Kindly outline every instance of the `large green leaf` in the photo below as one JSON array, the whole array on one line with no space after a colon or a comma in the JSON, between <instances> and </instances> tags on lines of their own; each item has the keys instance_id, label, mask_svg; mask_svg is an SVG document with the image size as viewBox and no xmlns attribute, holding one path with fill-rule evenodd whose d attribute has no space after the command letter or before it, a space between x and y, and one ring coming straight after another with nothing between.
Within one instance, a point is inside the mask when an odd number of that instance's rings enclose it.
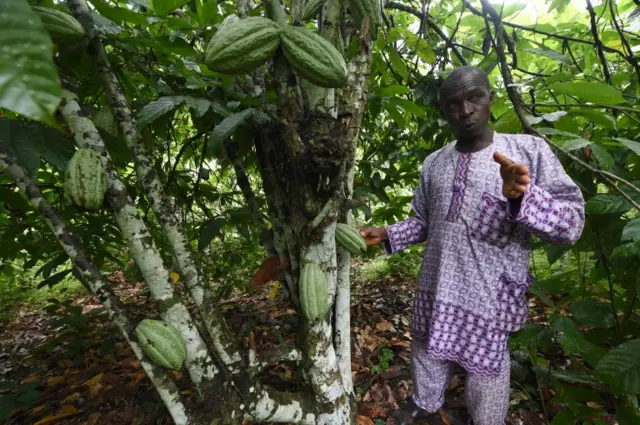
<instances>
[{"instance_id":1,"label":"large green leaf","mask_svg":"<svg viewBox=\"0 0 640 425\"><path fill-rule=\"evenodd\" d=\"M208 155L217 157L221 157L223 154L223 142L233 134L237 127L245 123L252 115L255 111L253 108L249 108L226 118L216 126L211 133L208 141L207 150Z\"/></svg>"},{"instance_id":2,"label":"large green leaf","mask_svg":"<svg viewBox=\"0 0 640 425\"><path fill-rule=\"evenodd\" d=\"M557 334L558 340L564 351L568 355L575 355L582 356L590 365L595 366L605 353L605 350L591 342L587 341L574 322L569 318L554 314L550 320L551 327Z\"/></svg>"},{"instance_id":3,"label":"large green leaf","mask_svg":"<svg viewBox=\"0 0 640 425\"><path fill-rule=\"evenodd\" d=\"M139 111L137 119L137 126L141 128L153 122L165 114L182 105L185 100L185 96L166 96L150 102Z\"/></svg>"},{"instance_id":4,"label":"large green leaf","mask_svg":"<svg viewBox=\"0 0 640 425\"><path fill-rule=\"evenodd\" d=\"M26 0L2 0L0 4L0 72L0 108L5 108L34 120L52 123L53 117L61 98L61 87L59 77L53 61L52 49L53 44L40 19Z\"/></svg>"},{"instance_id":5,"label":"large green leaf","mask_svg":"<svg viewBox=\"0 0 640 425\"><path fill-rule=\"evenodd\" d=\"M595 143L590 145L591 150L598 163L601 169L608 170L615 165L615 160L613 157L604 146Z\"/></svg>"},{"instance_id":6,"label":"large green leaf","mask_svg":"<svg viewBox=\"0 0 640 425\"><path fill-rule=\"evenodd\" d=\"M640 143L635 141L624 138L615 138L613 139L621 143L638 155L640 155Z\"/></svg>"},{"instance_id":7,"label":"large green leaf","mask_svg":"<svg viewBox=\"0 0 640 425\"><path fill-rule=\"evenodd\" d=\"M179 8L185 4L189 2L189 0L151 0L151 4L157 16L166 17L170 13Z\"/></svg>"},{"instance_id":8,"label":"large green leaf","mask_svg":"<svg viewBox=\"0 0 640 425\"><path fill-rule=\"evenodd\" d=\"M574 66L573 62L570 58L563 54L549 49L525 48L524 51L530 52L539 55L541 55L554 60L568 66Z\"/></svg>"},{"instance_id":9,"label":"large green leaf","mask_svg":"<svg viewBox=\"0 0 640 425\"><path fill-rule=\"evenodd\" d=\"M596 376L611 387L614 392L621 393L636 393L640 392L640 339L633 339L617 346L607 353L598 363L595 369Z\"/></svg>"},{"instance_id":10,"label":"large green leaf","mask_svg":"<svg viewBox=\"0 0 640 425\"><path fill-rule=\"evenodd\" d=\"M640 425L640 417L636 413L633 408L628 406L622 405L616 405L616 417L618 421L619 425Z\"/></svg>"},{"instance_id":11,"label":"large green leaf","mask_svg":"<svg viewBox=\"0 0 640 425\"><path fill-rule=\"evenodd\" d=\"M223 228L227 220L221 217L217 217L205 223L201 230L200 237L198 243L198 249L202 250L207 247L213 238L221 234Z\"/></svg>"},{"instance_id":12,"label":"large green leaf","mask_svg":"<svg viewBox=\"0 0 640 425\"><path fill-rule=\"evenodd\" d=\"M613 314L612 308L610 304L593 300L583 299L575 302L571 305L571 311L573 316L578 322L591 327L610 328L616 326L616 320Z\"/></svg>"},{"instance_id":13,"label":"large green leaf","mask_svg":"<svg viewBox=\"0 0 640 425\"><path fill-rule=\"evenodd\" d=\"M574 96L586 101L598 104L607 105L616 105L626 102L620 91L604 83L579 81L573 81L567 82L556 83L549 86L550 89L559 94L564 94Z\"/></svg>"},{"instance_id":14,"label":"large green leaf","mask_svg":"<svg viewBox=\"0 0 640 425\"><path fill-rule=\"evenodd\" d=\"M627 211L633 207L625 198L615 194L599 194L589 199L586 205L586 212L589 214L607 214L622 213Z\"/></svg>"},{"instance_id":15,"label":"large green leaf","mask_svg":"<svg viewBox=\"0 0 640 425\"><path fill-rule=\"evenodd\" d=\"M640 218L635 218L627 223L622 232L622 241L631 241L635 242L640 241Z\"/></svg>"},{"instance_id":16,"label":"large green leaf","mask_svg":"<svg viewBox=\"0 0 640 425\"><path fill-rule=\"evenodd\" d=\"M616 129L616 120L610 115L601 111L596 109L584 108L573 108L568 111L570 114L582 116L606 128L611 129Z\"/></svg>"}]
</instances>

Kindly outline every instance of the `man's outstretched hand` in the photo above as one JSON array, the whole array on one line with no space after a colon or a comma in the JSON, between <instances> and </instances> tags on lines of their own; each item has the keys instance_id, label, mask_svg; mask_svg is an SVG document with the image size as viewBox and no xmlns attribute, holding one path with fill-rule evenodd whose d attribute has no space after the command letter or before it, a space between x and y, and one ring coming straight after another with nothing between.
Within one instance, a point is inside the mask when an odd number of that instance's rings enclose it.
<instances>
[{"instance_id":1,"label":"man's outstretched hand","mask_svg":"<svg viewBox=\"0 0 640 425\"><path fill-rule=\"evenodd\" d=\"M527 186L531 181L529 175L529 171L527 166L523 164L514 162L499 152L494 152L494 161L500 165L500 173L503 180L503 186L502 191L504 196L508 199L517 200L527 191Z\"/></svg>"},{"instance_id":2,"label":"man's outstretched hand","mask_svg":"<svg viewBox=\"0 0 640 425\"><path fill-rule=\"evenodd\" d=\"M388 234L386 229L382 227L359 227L358 229L361 235L365 240L366 245L369 246L376 245L382 241L388 240Z\"/></svg>"}]
</instances>

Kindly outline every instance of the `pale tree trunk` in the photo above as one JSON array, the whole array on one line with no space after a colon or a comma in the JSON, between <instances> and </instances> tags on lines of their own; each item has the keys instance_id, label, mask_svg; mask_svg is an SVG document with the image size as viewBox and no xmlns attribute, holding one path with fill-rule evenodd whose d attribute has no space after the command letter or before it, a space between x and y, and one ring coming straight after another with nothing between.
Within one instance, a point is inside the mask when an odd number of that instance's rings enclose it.
<instances>
[{"instance_id":1,"label":"pale tree trunk","mask_svg":"<svg viewBox=\"0 0 640 425\"><path fill-rule=\"evenodd\" d=\"M130 323L119 301L113 294L97 269L92 265L84 248L67 227L24 169L17 164L13 156L6 147L0 146L0 171L5 172L30 201L36 210L40 213L73 264L86 280L87 285L105 307L111 320L116 324L124 338L128 342L170 413L176 425L182 425L202 423L187 410L182 400L178 389L165 370L151 362L144 354L137 342L134 332L134 325Z\"/></svg>"}]
</instances>

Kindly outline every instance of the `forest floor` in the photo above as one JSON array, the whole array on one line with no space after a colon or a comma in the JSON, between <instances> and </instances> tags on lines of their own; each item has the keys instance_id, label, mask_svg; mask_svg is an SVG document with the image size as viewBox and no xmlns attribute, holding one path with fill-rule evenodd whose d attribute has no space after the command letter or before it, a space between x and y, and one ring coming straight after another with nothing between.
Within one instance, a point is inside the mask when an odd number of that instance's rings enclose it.
<instances>
[{"instance_id":1,"label":"forest floor","mask_svg":"<svg viewBox=\"0 0 640 425\"><path fill-rule=\"evenodd\" d=\"M14 399L4 398L0 387L0 409L14 410L6 424L35 425L64 424L75 425L172 425L171 419L130 348L122 341L116 329L107 321L96 298L90 295L70 297L69 302L47 311L19 308L10 322L0 323L0 383L14 382L20 386L13 389ZM359 425L392 425L391 412L406 404L412 391L410 360L411 354L410 324L412 303L415 292L415 279L412 275L386 274L364 284L354 285L352 307L352 371L358 399ZM226 300L223 307L231 325L247 344L255 345L259 353L294 340L295 312L285 302L281 291L274 291L273 282L255 292ZM154 306L140 286L126 283L117 273L110 277L119 296L134 320L157 315ZM532 413L518 401L518 392L512 390L512 407L506 425L540 425L545 423L539 414ZM271 385L290 388L295 385L295 369L287 363L269 369L262 378ZM464 418L464 375L457 373L448 388L446 405ZM418 417L416 425L449 425L436 414ZM189 394L188 379L182 372L173 372L185 395Z\"/></svg>"}]
</instances>

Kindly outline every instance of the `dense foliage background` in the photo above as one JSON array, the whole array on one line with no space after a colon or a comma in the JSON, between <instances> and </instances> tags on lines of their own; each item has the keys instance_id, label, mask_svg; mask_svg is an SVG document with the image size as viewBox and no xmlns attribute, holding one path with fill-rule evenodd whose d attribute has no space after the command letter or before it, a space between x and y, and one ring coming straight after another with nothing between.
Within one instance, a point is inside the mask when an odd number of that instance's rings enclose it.
<instances>
[{"instance_id":1,"label":"dense foliage background","mask_svg":"<svg viewBox=\"0 0 640 425\"><path fill-rule=\"evenodd\" d=\"M555 424L618 422L622 425L639 424L640 362L640 217L640 87L640 2L636 0L507 2L493 4L497 15L484 19L480 2L387 0L383 4L385 20L374 45L369 96L359 140L354 192L363 204L354 211L356 225L381 225L405 219L423 158L453 139L438 111L437 89L444 72L466 63L487 70L496 93L491 126L498 132L523 132L522 115L536 131L549 137L567 170L584 192L588 216L583 236L575 246L561 249L538 242L530 268L536 280L532 288L532 322L510 340L515 355L513 408L523 407ZM267 254L261 245L259 223L269 221L252 138L243 124L251 112L275 101L276 94L270 91L261 99L247 97L244 79L213 73L202 64L205 45L225 17L236 12L235 2L224 0L89 0L111 63L137 118L137 122L167 193L175 200L184 226L206 274L216 283L220 300L256 290L248 284ZM95 65L81 44L52 45L45 31L0 12L0 143L9 146L89 251L92 260L105 276L120 272L123 282L142 281L112 216L105 212L87 213L74 208L63 196L63 171L75 147L54 116L61 89L53 82L57 72L87 107L85 112L95 121L168 265L174 261L145 197L139 196L129 151L111 114ZM7 177L0 174L0 288L3 323L10 323L27 306L45 306L66 330L61 339L76 340L76 349L66 353L81 363L88 317L64 303L82 293L81 279L41 218ZM390 258L380 259L380 249L371 249L368 260L358 264L356 282L362 285L401 268L404 282L412 283L420 262L421 246ZM0 417L31 409L38 402L39 386L14 376L2 383ZM247 181L259 207L259 220L246 203ZM30 4L65 8L52 0L30 0ZM115 342L107 338L101 348L106 355ZM261 4L250 2L252 15L261 13ZM55 50L54 66L46 61L49 48ZM16 49L26 40L32 42L27 51ZM30 55L31 61L20 60L22 54ZM275 298L279 287L270 287ZM378 275L368 272L375 265Z\"/></svg>"}]
</instances>

